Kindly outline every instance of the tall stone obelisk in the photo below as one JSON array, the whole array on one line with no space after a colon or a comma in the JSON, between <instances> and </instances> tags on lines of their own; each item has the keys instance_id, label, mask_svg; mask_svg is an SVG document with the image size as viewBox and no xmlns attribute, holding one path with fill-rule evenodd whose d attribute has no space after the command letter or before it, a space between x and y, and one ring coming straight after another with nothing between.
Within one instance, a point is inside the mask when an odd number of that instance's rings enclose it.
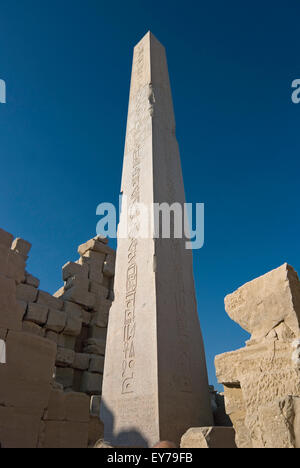
<instances>
[{"instance_id":1,"label":"tall stone obelisk","mask_svg":"<svg viewBox=\"0 0 300 468\"><path fill-rule=\"evenodd\" d=\"M110 311L103 385L101 416L105 428L104 439L115 446L152 447L158 440L167 439L178 443L184 432L191 427L213 425L210 403L204 347L197 312L193 274L192 251L185 248L185 239L175 239L139 238L140 222L134 208L136 204L143 203L149 206L155 203L185 203L185 197L179 151L175 133L175 123L165 49L149 31L134 50L124 161L122 180L122 194L127 197L131 211L122 209L120 224L128 221L129 237L125 238L118 237L115 279L115 299Z\"/></svg>"}]
</instances>

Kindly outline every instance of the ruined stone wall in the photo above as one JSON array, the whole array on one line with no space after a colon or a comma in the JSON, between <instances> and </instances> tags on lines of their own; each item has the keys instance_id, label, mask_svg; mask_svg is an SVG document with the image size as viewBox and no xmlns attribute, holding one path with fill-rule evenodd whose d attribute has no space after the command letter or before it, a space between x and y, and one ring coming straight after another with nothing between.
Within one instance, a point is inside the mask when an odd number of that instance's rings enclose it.
<instances>
[{"instance_id":1,"label":"ruined stone wall","mask_svg":"<svg viewBox=\"0 0 300 468\"><path fill-rule=\"evenodd\" d=\"M106 239L96 238L79 247L80 259L75 263L67 263L63 268L64 286L53 296L46 292L39 290L39 280L26 272L26 261L31 245L22 239L13 239L12 235L0 229L0 442L3 448L35 448L85 448L94 444L96 440L102 436L103 428L98 416L100 403L108 314L111 305L114 271L115 253L107 244Z\"/></svg>"},{"instance_id":2,"label":"ruined stone wall","mask_svg":"<svg viewBox=\"0 0 300 468\"><path fill-rule=\"evenodd\" d=\"M224 385L226 410L232 421L236 432L236 440L238 448L300 448L300 284L298 276L292 267L286 264L243 286L225 298L225 307L229 316L251 334L251 338L243 349L224 354L216 357L216 369L219 382Z\"/></svg>"}]
</instances>

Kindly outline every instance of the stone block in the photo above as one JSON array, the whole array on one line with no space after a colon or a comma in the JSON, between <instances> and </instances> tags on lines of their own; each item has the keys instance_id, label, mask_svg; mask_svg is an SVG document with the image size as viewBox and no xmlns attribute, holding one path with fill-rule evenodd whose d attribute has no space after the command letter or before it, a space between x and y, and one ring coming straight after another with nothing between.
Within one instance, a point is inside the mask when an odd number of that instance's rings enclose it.
<instances>
[{"instance_id":1,"label":"stone block","mask_svg":"<svg viewBox=\"0 0 300 468\"><path fill-rule=\"evenodd\" d=\"M100 374L93 373L89 372L84 372L81 384L81 391L88 394L93 395L99 395L101 394L102 386L102 382L103 376Z\"/></svg>"},{"instance_id":2,"label":"stone block","mask_svg":"<svg viewBox=\"0 0 300 468\"><path fill-rule=\"evenodd\" d=\"M104 431L104 426L98 415L96 416L91 415L89 423L89 438L88 447L91 448L97 448L95 446L98 441L102 440L102 445L103 443ZM109 448L108 444L106 447L101 447L104 448Z\"/></svg>"},{"instance_id":3,"label":"stone block","mask_svg":"<svg viewBox=\"0 0 300 468\"><path fill-rule=\"evenodd\" d=\"M83 310L82 315L82 324L85 325L90 325L92 318L92 314L90 312Z\"/></svg>"},{"instance_id":4,"label":"stone block","mask_svg":"<svg viewBox=\"0 0 300 468\"><path fill-rule=\"evenodd\" d=\"M90 403L90 398L86 394L82 393L72 392L68 392L66 395L66 421L83 422L89 422L89 417L90 413L89 409Z\"/></svg>"},{"instance_id":5,"label":"stone block","mask_svg":"<svg viewBox=\"0 0 300 468\"><path fill-rule=\"evenodd\" d=\"M77 304L73 303L74 302L65 301L64 304L64 308L63 310L70 316L72 316L76 318L82 318L82 317L84 310L82 307Z\"/></svg>"},{"instance_id":6,"label":"stone block","mask_svg":"<svg viewBox=\"0 0 300 468\"><path fill-rule=\"evenodd\" d=\"M103 374L104 366L104 356L98 356L96 355L91 357L89 367L89 372L95 373L99 373Z\"/></svg>"},{"instance_id":7,"label":"stone block","mask_svg":"<svg viewBox=\"0 0 300 468\"><path fill-rule=\"evenodd\" d=\"M47 421L45 424L45 430L44 443L43 448L56 448L61 449L74 448L76 449L87 448L88 444L88 423L77 422L61 421Z\"/></svg>"},{"instance_id":8,"label":"stone block","mask_svg":"<svg viewBox=\"0 0 300 468\"><path fill-rule=\"evenodd\" d=\"M99 310L92 315L91 326L95 326L99 328L107 328L108 323L109 309L108 307L102 306Z\"/></svg>"},{"instance_id":9,"label":"stone block","mask_svg":"<svg viewBox=\"0 0 300 468\"><path fill-rule=\"evenodd\" d=\"M41 304L45 305L49 308L55 309L58 310L62 310L63 308L63 300L60 299L55 297L48 293L43 291L39 291L38 295L38 299L37 302Z\"/></svg>"},{"instance_id":10,"label":"stone block","mask_svg":"<svg viewBox=\"0 0 300 468\"><path fill-rule=\"evenodd\" d=\"M89 368L91 356L88 354L80 353L76 353L73 365L74 369L81 370L88 370Z\"/></svg>"},{"instance_id":11,"label":"stone block","mask_svg":"<svg viewBox=\"0 0 300 468\"><path fill-rule=\"evenodd\" d=\"M63 266L62 271L63 281L67 281L70 278L75 276L78 277L87 278L88 276L88 272L89 270L87 265L81 265L77 263L71 262L69 262Z\"/></svg>"},{"instance_id":12,"label":"stone block","mask_svg":"<svg viewBox=\"0 0 300 468\"><path fill-rule=\"evenodd\" d=\"M62 421L66 419L66 393L60 390L52 389L50 395L48 406L44 416L44 420L51 421Z\"/></svg>"},{"instance_id":13,"label":"stone block","mask_svg":"<svg viewBox=\"0 0 300 468\"><path fill-rule=\"evenodd\" d=\"M24 301L17 300L17 302L19 306L20 310L22 310L22 317L23 319L27 311L28 303Z\"/></svg>"},{"instance_id":14,"label":"stone block","mask_svg":"<svg viewBox=\"0 0 300 468\"><path fill-rule=\"evenodd\" d=\"M36 288L39 288L40 282L40 280L32 275L25 272L25 283L28 285L32 286Z\"/></svg>"},{"instance_id":15,"label":"stone block","mask_svg":"<svg viewBox=\"0 0 300 468\"><path fill-rule=\"evenodd\" d=\"M95 295L87 290L79 286L75 286L71 288L64 292L63 298L65 301L69 301L74 302L83 306L90 308L95 304Z\"/></svg>"},{"instance_id":16,"label":"stone block","mask_svg":"<svg viewBox=\"0 0 300 468\"><path fill-rule=\"evenodd\" d=\"M19 254L26 260L28 257L29 252L32 246L31 243L28 242L23 239L19 238L16 238L13 242L11 248L11 249Z\"/></svg>"},{"instance_id":17,"label":"stone block","mask_svg":"<svg viewBox=\"0 0 300 468\"><path fill-rule=\"evenodd\" d=\"M90 399L90 414L94 416L100 417L100 413L101 397L100 395L92 395Z\"/></svg>"},{"instance_id":18,"label":"stone block","mask_svg":"<svg viewBox=\"0 0 300 468\"><path fill-rule=\"evenodd\" d=\"M45 334L45 338L48 339L56 344L58 344L58 335L59 337L58 333L54 332L50 330L47 330Z\"/></svg>"},{"instance_id":19,"label":"stone block","mask_svg":"<svg viewBox=\"0 0 300 468\"><path fill-rule=\"evenodd\" d=\"M37 323L39 325L45 325L47 321L48 315L48 307L38 303L32 303L28 304L27 312L25 316L25 320Z\"/></svg>"},{"instance_id":20,"label":"stone block","mask_svg":"<svg viewBox=\"0 0 300 468\"><path fill-rule=\"evenodd\" d=\"M0 339L5 341L8 333L8 329L0 328Z\"/></svg>"},{"instance_id":21,"label":"stone block","mask_svg":"<svg viewBox=\"0 0 300 468\"><path fill-rule=\"evenodd\" d=\"M107 332L107 328L102 327L102 328L97 327L99 326L92 325L88 329L88 337L89 339L102 340L106 340Z\"/></svg>"},{"instance_id":22,"label":"stone block","mask_svg":"<svg viewBox=\"0 0 300 468\"><path fill-rule=\"evenodd\" d=\"M18 284L17 286L16 295L17 299L28 303L33 303L37 300L38 290L34 287L27 284Z\"/></svg>"},{"instance_id":23,"label":"stone block","mask_svg":"<svg viewBox=\"0 0 300 468\"><path fill-rule=\"evenodd\" d=\"M197 428L191 428L182 436L180 448L182 449L199 448L237 448L235 442L235 432L233 428L229 427L201 427Z\"/></svg>"},{"instance_id":24,"label":"stone block","mask_svg":"<svg viewBox=\"0 0 300 468\"><path fill-rule=\"evenodd\" d=\"M2 407L0 405L0 435L1 447L6 449L13 448L23 448L27 449L32 448L36 448L38 440L39 427L40 425L41 412L32 409L24 408Z\"/></svg>"},{"instance_id":25,"label":"stone block","mask_svg":"<svg viewBox=\"0 0 300 468\"><path fill-rule=\"evenodd\" d=\"M103 266L103 272L104 276L113 277L114 277L115 271L115 255L108 255L106 258L106 259Z\"/></svg>"},{"instance_id":26,"label":"stone block","mask_svg":"<svg viewBox=\"0 0 300 468\"><path fill-rule=\"evenodd\" d=\"M87 278L83 278L79 276L74 276L69 278L68 278L64 286L65 292L70 289L72 288L76 288L84 291L89 292L89 279Z\"/></svg>"},{"instance_id":27,"label":"stone block","mask_svg":"<svg viewBox=\"0 0 300 468\"><path fill-rule=\"evenodd\" d=\"M29 321L23 321L22 328L23 332L32 334L42 337L46 336L45 335L45 330L40 326L36 323Z\"/></svg>"},{"instance_id":28,"label":"stone block","mask_svg":"<svg viewBox=\"0 0 300 468\"><path fill-rule=\"evenodd\" d=\"M63 332L65 336L66 335L73 336L75 337L79 335L80 335L81 330L82 326L82 320L83 319L68 315L67 318L66 324Z\"/></svg>"},{"instance_id":29,"label":"stone block","mask_svg":"<svg viewBox=\"0 0 300 468\"><path fill-rule=\"evenodd\" d=\"M83 244L78 247L78 253L82 256L86 255L86 253L90 251L97 252L104 254L109 254L115 251L109 247L109 246L101 241L97 240L99 239L94 238Z\"/></svg>"},{"instance_id":30,"label":"stone block","mask_svg":"<svg viewBox=\"0 0 300 468\"><path fill-rule=\"evenodd\" d=\"M278 325L283 322L293 333L296 338L299 332L300 318L300 283L297 274L293 268L285 263L284 265L244 285L236 291L225 298L225 305L226 311L231 318L252 335L252 340L259 340L265 337Z\"/></svg>"},{"instance_id":31,"label":"stone block","mask_svg":"<svg viewBox=\"0 0 300 468\"><path fill-rule=\"evenodd\" d=\"M16 298L16 285L14 280L6 278L0 275L0 326L1 328L19 331L22 329L22 320L23 314L22 307L17 303Z\"/></svg>"},{"instance_id":32,"label":"stone block","mask_svg":"<svg viewBox=\"0 0 300 468\"><path fill-rule=\"evenodd\" d=\"M13 240L13 235L0 228L0 244L8 248L12 248L11 247Z\"/></svg>"},{"instance_id":33,"label":"stone block","mask_svg":"<svg viewBox=\"0 0 300 468\"><path fill-rule=\"evenodd\" d=\"M49 330L59 333L63 331L66 325L67 319L67 314L64 312L59 310L51 309L50 308L46 325L46 329Z\"/></svg>"},{"instance_id":34,"label":"stone block","mask_svg":"<svg viewBox=\"0 0 300 468\"><path fill-rule=\"evenodd\" d=\"M56 366L61 367L72 367L75 357L75 352L69 349L58 346L57 348L56 365Z\"/></svg>"},{"instance_id":35,"label":"stone block","mask_svg":"<svg viewBox=\"0 0 300 468\"><path fill-rule=\"evenodd\" d=\"M17 283L21 283L25 281L25 270L26 264L24 258L16 252L11 250L10 250L8 254L6 272L6 276L9 278L14 279Z\"/></svg>"},{"instance_id":36,"label":"stone block","mask_svg":"<svg viewBox=\"0 0 300 468\"><path fill-rule=\"evenodd\" d=\"M67 388L71 388L73 384L74 374L74 369L68 368L57 367L55 373L55 375L56 381L62 385L64 389Z\"/></svg>"},{"instance_id":37,"label":"stone block","mask_svg":"<svg viewBox=\"0 0 300 468\"><path fill-rule=\"evenodd\" d=\"M64 348L71 349L69 350L74 350L75 348L76 341L76 337L75 337L62 334L58 335L58 345Z\"/></svg>"},{"instance_id":38,"label":"stone block","mask_svg":"<svg viewBox=\"0 0 300 468\"><path fill-rule=\"evenodd\" d=\"M101 340L93 339L89 339L85 341L84 346L84 350L83 348L84 353L100 355L105 355L106 342L107 341L103 339Z\"/></svg>"}]
</instances>

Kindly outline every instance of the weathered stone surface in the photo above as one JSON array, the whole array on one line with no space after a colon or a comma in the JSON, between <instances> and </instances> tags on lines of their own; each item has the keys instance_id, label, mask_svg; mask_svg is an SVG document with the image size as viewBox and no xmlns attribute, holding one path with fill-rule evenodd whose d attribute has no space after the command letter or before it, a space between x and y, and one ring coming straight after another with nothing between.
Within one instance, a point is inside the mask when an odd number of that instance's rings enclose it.
<instances>
[{"instance_id":1,"label":"weathered stone surface","mask_svg":"<svg viewBox=\"0 0 300 468\"><path fill-rule=\"evenodd\" d=\"M54 332L50 330L46 330L45 337L47 339L48 339L56 344L58 344L58 335L59 337L58 333Z\"/></svg>"},{"instance_id":2,"label":"weathered stone surface","mask_svg":"<svg viewBox=\"0 0 300 468\"><path fill-rule=\"evenodd\" d=\"M75 336L75 337L79 335L81 331L82 325L82 319L69 315L68 314L66 324L63 333L65 334L63 335Z\"/></svg>"},{"instance_id":3,"label":"weathered stone surface","mask_svg":"<svg viewBox=\"0 0 300 468\"><path fill-rule=\"evenodd\" d=\"M74 336L70 336L62 334L59 334L58 337L58 345L64 348L70 349L73 350L75 349L76 339L76 337Z\"/></svg>"},{"instance_id":4,"label":"weathered stone surface","mask_svg":"<svg viewBox=\"0 0 300 468\"><path fill-rule=\"evenodd\" d=\"M91 355L82 353L76 353L73 365L74 369L83 370L88 370L89 368L90 363Z\"/></svg>"},{"instance_id":5,"label":"weathered stone surface","mask_svg":"<svg viewBox=\"0 0 300 468\"><path fill-rule=\"evenodd\" d=\"M65 301L64 304L64 310L67 314L68 316L72 316L78 318L82 318L82 316L84 311L81 306L72 302Z\"/></svg>"},{"instance_id":6,"label":"weathered stone surface","mask_svg":"<svg viewBox=\"0 0 300 468\"><path fill-rule=\"evenodd\" d=\"M45 336L45 330L40 326L36 323L28 321L23 321L22 328L22 330L26 333L30 333L41 337Z\"/></svg>"},{"instance_id":7,"label":"weathered stone surface","mask_svg":"<svg viewBox=\"0 0 300 468\"><path fill-rule=\"evenodd\" d=\"M0 275L0 327L6 329L14 330L16 331L21 330L22 326L22 322L23 312L22 307L17 303L16 298L16 288L15 281L11 279L6 278Z\"/></svg>"},{"instance_id":8,"label":"weathered stone surface","mask_svg":"<svg viewBox=\"0 0 300 468\"><path fill-rule=\"evenodd\" d=\"M46 325L46 329L49 330L59 333L63 331L66 325L67 319L67 315L65 312L53 309L50 309L49 312Z\"/></svg>"},{"instance_id":9,"label":"weathered stone surface","mask_svg":"<svg viewBox=\"0 0 300 468\"><path fill-rule=\"evenodd\" d=\"M90 399L90 414L99 417L100 415L100 410L101 400L101 396L99 395L92 395Z\"/></svg>"},{"instance_id":10,"label":"weathered stone surface","mask_svg":"<svg viewBox=\"0 0 300 468\"><path fill-rule=\"evenodd\" d=\"M58 346L57 348L56 365L60 367L71 367L73 364L75 357L75 352L69 349Z\"/></svg>"},{"instance_id":11,"label":"weathered stone surface","mask_svg":"<svg viewBox=\"0 0 300 468\"><path fill-rule=\"evenodd\" d=\"M28 285L32 286L36 288L39 288L40 282L40 280L32 275L26 272L25 273L25 283Z\"/></svg>"},{"instance_id":12,"label":"weathered stone surface","mask_svg":"<svg viewBox=\"0 0 300 468\"><path fill-rule=\"evenodd\" d=\"M63 449L72 448L78 449L82 448L86 448L88 443L88 434L89 424L87 423L64 421L46 421L45 426L45 433L43 443L43 448L59 448Z\"/></svg>"},{"instance_id":13,"label":"weathered stone surface","mask_svg":"<svg viewBox=\"0 0 300 468\"><path fill-rule=\"evenodd\" d=\"M191 428L182 436L180 448L182 449L195 448L231 448L237 448L235 442L235 433L233 428L229 427L202 427L198 428Z\"/></svg>"},{"instance_id":14,"label":"weathered stone surface","mask_svg":"<svg viewBox=\"0 0 300 468\"><path fill-rule=\"evenodd\" d=\"M81 265L77 263L73 262L69 262L63 266L62 271L63 281L66 281L70 278L75 276L83 278L87 278L88 276L88 272L89 270L87 265Z\"/></svg>"},{"instance_id":15,"label":"weathered stone surface","mask_svg":"<svg viewBox=\"0 0 300 468\"><path fill-rule=\"evenodd\" d=\"M74 376L74 369L69 368L57 367L55 373L55 377L57 382L61 384L64 388L72 388Z\"/></svg>"},{"instance_id":16,"label":"weathered stone surface","mask_svg":"<svg viewBox=\"0 0 300 468\"><path fill-rule=\"evenodd\" d=\"M63 300L60 299L55 297L48 293L43 291L39 291L38 295L38 299L37 302L41 304L45 305L49 308L55 309L58 310L62 310L63 306Z\"/></svg>"},{"instance_id":17,"label":"weathered stone surface","mask_svg":"<svg viewBox=\"0 0 300 468\"><path fill-rule=\"evenodd\" d=\"M267 336L270 331L283 322L296 337L299 332L300 316L300 285L297 274L293 268L286 263L280 267L246 284L225 298L225 307L229 316L251 334L253 340L258 340Z\"/></svg>"},{"instance_id":18,"label":"weathered stone surface","mask_svg":"<svg viewBox=\"0 0 300 468\"><path fill-rule=\"evenodd\" d=\"M115 255L108 255L106 258L106 259L103 266L103 273L105 276L112 277L114 276L115 268Z\"/></svg>"},{"instance_id":19,"label":"weathered stone surface","mask_svg":"<svg viewBox=\"0 0 300 468\"><path fill-rule=\"evenodd\" d=\"M89 369L90 372L94 373L103 373L104 367L104 356L92 356L90 360Z\"/></svg>"},{"instance_id":20,"label":"weathered stone surface","mask_svg":"<svg viewBox=\"0 0 300 468\"><path fill-rule=\"evenodd\" d=\"M78 253L82 256L86 255L89 251L92 251L104 254L109 254L114 252L110 247L103 242L96 238L94 238L83 244L78 247Z\"/></svg>"},{"instance_id":21,"label":"weathered stone surface","mask_svg":"<svg viewBox=\"0 0 300 468\"><path fill-rule=\"evenodd\" d=\"M23 301L29 303L29 302L34 303L36 300L38 294L38 290L34 287L26 284L19 284L17 287L16 296L18 300Z\"/></svg>"},{"instance_id":22,"label":"weathered stone surface","mask_svg":"<svg viewBox=\"0 0 300 468\"><path fill-rule=\"evenodd\" d=\"M85 371L83 375L81 386L81 391L88 394L92 395L92 394L96 395L101 394L102 384L102 375L94 373L89 372Z\"/></svg>"},{"instance_id":23,"label":"weathered stone surface","mask_svg":"<svg viewBox=\"0 0 300 468\"><path fill-rule=\"evenodd\" d=\"M28 305L27 312L25 316L25 320L36 323L39 325L45 325L47 321L48 315L48 307L41 304L35 303L31 303L29 304Z\"/></svg>"},{"instance_id":24,"label":"weathered stone surface","mask_svg":"<svg viewBox=\"0 0 300 468\"><path fill-rule=\"evenodd\" d=\"M127 212L123 203L119 229L115 283L115 298L110 312L103 384L102 414L105 430L105 439L112 445L152 447L159 440L171 440L178 446L182 435L189 427L212 426L213 420L208 389L208 382L203 341L199 324L194 287L192 251L186 248L186 239L149 237L141 238L139 230L141 220L135 208L137 201L150 205L163 202L185 204L185 197L180 158L175 130L175 123L165 49L149 31L135 48L134 54L121 193L131 202L131 213ZM126 237L119 234L127 222L131 235ZM86 249L81 248L79 253L84 254Z\"/></svg>"},{"instance_id":25,"label":"weathered stone surface","mask_svg":"<svg viewBox=\"0 0 300 468\"><path fill-rule=\"evenodd\" d=\"M89 339L102 340L106 340L107 332L107 328L102 327L101 329L100 327L93 325L91 325L88 330L88 337Z\"/></svg>"},{"instance_id":26,"label":"weathered stone surface","mask_svg":"<svg viewBox=\"0 0 300 468\"><path fill-rule=\"evenodd\" d=\"M13 235L0 228L0 244L8 248L11 248L11 245L13 241Z\"/></svg>"},{"instance_id":27,"label":"weathered stone surface","mask_svg":"<svg viewBox=\"0 0 300 468\"><path fill-rule=\"evenodd\" d=\"M25 268L26 266L25 259L20 255L16 252L11 250L8 253L7 259L6 270L6 276L13 279L18 283L24 282L25 280Z\"/></svg>"},{"instance_id":28,"label":"weathered stone surface","mask_svg":"<svg viewBox=\"0 0 300 468\"><path fill-rule=\"evenodd\" d=\"M13 250L22 256L26 260L27 258L32 245L28 242L23 239L19 238L16 238L13 242L11 248Z\"/></svg>"},{"instance_id":29,"label":"weathered stone surface","mask_svg":"<svg viewBox=\"0 0 300 468\"><path fill-rule=\"evenodd\" d=\"M35 411L32 409L23 408L3 407L0 406L0 435L1 447L6 449L15 448L36 448L37 444L41 413L40 411Z\"/></svg>"},{"instance_id":30,"label":"weathered stone surface","mask_svg":"<svg viewBox=\"0 0 300 468\"><path fill-rule=\"evenodd\" d=\"M243 349L217 356L215 361L218 380L224 384L226 411L230 417L236 431L236 441L239 448L263 448L296 447L298 443L294 425L298 419L297 407L300 396L300 329L299 325L300 283L297 275L291 266L285 265L247 284L231 295L225 301L228 312L234 320L246 327L252 334L252 338Z\"/></svg>"},{"instance_id":31,"label":"weathered stone surface","mask_svg":"<svg viewBox=\"0 0 300 468\"><path fill-rule=\"evenodd\" d=\"M66 421L83 422L89 422L90 406L90 398L85 393L72 392L67 393L65 398L66 400Z\"/></svg>"},{"instance_id":32,"label":"weathered stone surface","mask_svg":"<svg viewBox=\"0 0 300 468\"><path fill-rule=\"evenodd\" d=\"M5 341L8 333L8 329L0 328L0 339Z\"/></svg>"},{"instance_id":33,"label":"weathered stone surface","mask_svg":"<svg viewBox=\"0 0 300 468\"><path fill-rule=\"evenodd\" d=\"M91 415L89 423L89 436L88 447L91 448L99 448L101 447L96 447L96 445L98 441L100 446L100 439L103 439L104 431L104 427L102 422L99 417L99 415ZM108 444L105 449L106 448L109 448ZM102 440L102 444L103 445L103 441ZM104 447L103 446L101 448L104 448Z\"/></svg>"},{"instance_id":34,"label":"weathered stone surface","mask_svg":"<svg viewBox=\"0 0 300 468\"><path fill-rule=\"evenodd\" d=\"M62 390L52 389L50 395L48 406L44 416L44 419L48 421L62 421L66 419L66 395Z\"/></svg>"},{"instance_id":35,"label":"weathered stone surface","mask_svg":"<svg viewBox=\"0 0 300 468\"><path fill-rule=\"evenodd\" d=\"M64 292L63 296L62 296L65 301L69 301L74 302L83 306L90 308L95 304L95 296L94 294L89 292L87 288L81 287L80 283L78 286L74 286Z\"/></svg>"},{"instance_id":36,"label":"weathered stone surface","mask_svg":"<svg viewBox=\"0 0 300 468\"><path fill-rule=\"evenodd\" d=\"M105 353L106 343L105 339L99 340L91 338L87 340L86 340L84 348L84 353L100 355L104 355Z\"/></svg>"}]
</instances>

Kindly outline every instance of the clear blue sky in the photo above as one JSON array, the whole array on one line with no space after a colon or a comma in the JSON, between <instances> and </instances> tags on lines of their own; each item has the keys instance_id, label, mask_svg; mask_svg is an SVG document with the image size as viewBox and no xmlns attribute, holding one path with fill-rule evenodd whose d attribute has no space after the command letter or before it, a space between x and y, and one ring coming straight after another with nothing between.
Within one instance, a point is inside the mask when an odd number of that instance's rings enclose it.
<instances>
[{"instance_id":1,"label":"clear blue sky","mask_svg":"<svg viewBox=\"0 0 300 468\"><path fill-rule=\"evenodd\" d=\"M7 82L7 105L0 105L0 147L1 161L0 184L0 226L16 235L31 241L33 246L27 270L39 277L43 289L53 292L61 286L61 267L67 260L77 259L76 250L78 245L95 235L97 205L105 200L117 203L119 195L133 45L150 29L167 48L169 66L187 197L188 202L204 202L206 206L206 240L204 248L195 253L195 274L199 310L205 341L211 383L215 383L213 360L216 354L242 347L247 335L225 315L223 297L246 282L288 261L300 271L299 171L299 138L300 106L291 103L291 81L300 77L299 48L300 1L235 1L195 2L153 1L104 2L93 0L2 0L0 7L0 78Z\"/></svg>"}]
</instances>

